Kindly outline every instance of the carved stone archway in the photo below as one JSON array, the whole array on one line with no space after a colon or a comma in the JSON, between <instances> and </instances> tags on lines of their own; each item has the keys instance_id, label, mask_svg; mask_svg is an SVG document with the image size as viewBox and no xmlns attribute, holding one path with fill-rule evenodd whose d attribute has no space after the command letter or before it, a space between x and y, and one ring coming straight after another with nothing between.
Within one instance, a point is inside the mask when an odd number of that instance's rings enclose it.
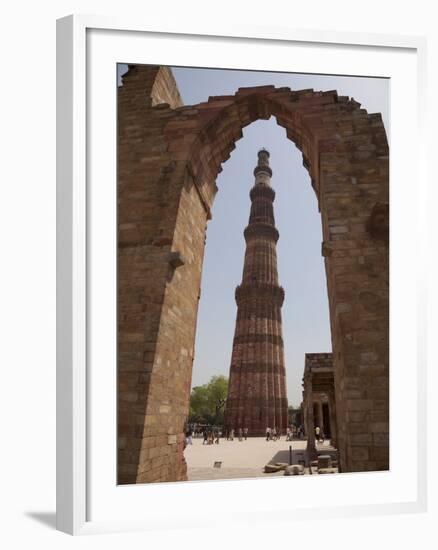
<instances>
[{"instance_id":1,"label":"carved stone archway","mask_svg":"<svg viewBox=\"0 0 438 550\"><path fill-rule=\"evenodd\" d=\"M124 77L118 96L118 305L119 447L118 452L119 484L185 479L184 426L187 417L206 226L216 191L216 178L247 124L274 116L302 153L321 211L323 235L322 253L325 258L332 336L340 461L342 472L387 469L389 465L388 432L389 344L388 209L389 191L387 138L380 114L368 114L358 103L333 91L319 92L267 86L239 89L234 96L210 97L206 103L183 107L171 71L164 67L133 66Z\"/></svg>"}]
</instances>

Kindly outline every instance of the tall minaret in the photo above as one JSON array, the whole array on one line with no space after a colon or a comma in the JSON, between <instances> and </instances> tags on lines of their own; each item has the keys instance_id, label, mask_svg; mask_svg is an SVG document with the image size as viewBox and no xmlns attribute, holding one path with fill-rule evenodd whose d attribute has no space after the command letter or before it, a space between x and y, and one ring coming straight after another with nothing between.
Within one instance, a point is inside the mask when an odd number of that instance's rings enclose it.
<instances>
[{"instance_id":1,"label":"tall minaret","mask_svg":"<svg viewBox=\"0 0 438 550\"><path fill-rule=\"evenodd\" d=\"M258 163L254 171L255 183L250 192L250 198L252 202L248 226L244 230L246 246L242 283L236 289L235 296L238 307L230 370L229 388L225 411L225 427L229 429L248 428L248 434L254 436L264 435L266 427L275 428L282 433L286 431L288 409L282 331L281 308L284 298L284 290L278 283L276 244L279 234L275 226L273 207L275 193L271 186L272 171L269 165L269 152L263 149L258 152Z\"/></svg>"}]
</instances>

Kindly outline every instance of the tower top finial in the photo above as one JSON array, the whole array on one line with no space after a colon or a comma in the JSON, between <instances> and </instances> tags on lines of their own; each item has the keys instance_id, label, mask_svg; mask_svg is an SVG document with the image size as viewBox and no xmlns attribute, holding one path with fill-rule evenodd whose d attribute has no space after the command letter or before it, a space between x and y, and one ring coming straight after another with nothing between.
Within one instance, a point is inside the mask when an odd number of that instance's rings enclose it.
<instances>
[{"instance_id":1,"label":"tower top finial","mask_svg":"<svg viewBox=\"0 0 438 550\"><path fill-rule=\"evenodd\" d=\"M270 155L269 151L263 147L264 148L261 148L258 152L258 154L259 158L262 154L267 155L268 158Z\"/></svg>"},{"instance_id":2,"label":"tower top finial","mask_svg":"<svg viewBox=\"0 0 438 550\"><path fill-rule=\"evenodd\" d=\"M256 184L262 183L269 186L269 181L262 177L257 177L257 175L263 173L271 177L272 175L272 171L269 165L269 161L270 153L264 147L258 151L258 161L257 165L254 170L254 174L256 177Z\"/></svg>"}]
</instances>

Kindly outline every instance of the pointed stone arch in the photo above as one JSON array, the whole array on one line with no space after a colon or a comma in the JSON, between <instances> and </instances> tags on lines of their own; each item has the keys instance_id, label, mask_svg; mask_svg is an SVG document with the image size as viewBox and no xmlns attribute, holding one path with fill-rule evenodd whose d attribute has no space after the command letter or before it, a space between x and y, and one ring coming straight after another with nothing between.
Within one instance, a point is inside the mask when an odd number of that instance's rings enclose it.
<instances>
[{"instance_id":1,"label":"pointed stone arch","mask_svg":"<svg viewBox=\"0 0 438 550\"><path fill-rule=\"evenodd\" d=\"M246 125L273 116L302 153L304 166L308 169L322 218L323 239L322 248L326 269L333 348L341 471L387 470L389 463L388 432L389 350L388 203L389 199L388 142L380 114L368 114L358 103L333 91L293 90L268 86L239 89L234 96L209 97L209 101L192 106L182 106L169 69L137 65L129 70L119 91L118 177L119 193L119 294L119 483L185 479L184 426L187 413L206 225L217 190L215 181Z\"/></svg>"}]
</instances>

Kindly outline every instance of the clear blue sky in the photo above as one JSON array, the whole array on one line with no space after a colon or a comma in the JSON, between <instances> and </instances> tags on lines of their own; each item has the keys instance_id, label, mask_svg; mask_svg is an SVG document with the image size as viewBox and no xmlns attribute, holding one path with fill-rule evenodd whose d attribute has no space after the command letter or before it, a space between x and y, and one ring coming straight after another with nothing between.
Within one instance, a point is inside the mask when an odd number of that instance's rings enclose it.
<instances>
[{"instance_id":1,"label":"clear blue sky","mask_svg":"<svg viewBox=\"0 0 438 550\"><path fill-rule=\"evenodd\" d=\"M250 206L249 191L254 182L253 169L257 161L257 152L262 146L270 150L270 162L273 172L272 185L276 192L274 207L277 227L280 233L277 249L279 280L285 291L285 301L282 309L288 396L290 404L298 405L301 401L301 383L305 352L331 352L331 343L325 271L321 250L322 233L320 216L308 174L302 165L302 155L292 142L287 139L285 132L272 117L269 121L258 121L246 127L217 181L219 190L213 208L213 218L208 224L197 328L192 386L204 384L215 374L229 375L229 370L236 313L234 290L241 280L245 248L243 231L248 221ZM172 68L184 103L188 105L206 101L210 95L232 95L239 87L271 84L278 87L287 86L293 89L337 90L339 94L355 98L370 113L381 112L389 135L389 80L369 78L184 68Z\"/></svg>"}]
</instances>

